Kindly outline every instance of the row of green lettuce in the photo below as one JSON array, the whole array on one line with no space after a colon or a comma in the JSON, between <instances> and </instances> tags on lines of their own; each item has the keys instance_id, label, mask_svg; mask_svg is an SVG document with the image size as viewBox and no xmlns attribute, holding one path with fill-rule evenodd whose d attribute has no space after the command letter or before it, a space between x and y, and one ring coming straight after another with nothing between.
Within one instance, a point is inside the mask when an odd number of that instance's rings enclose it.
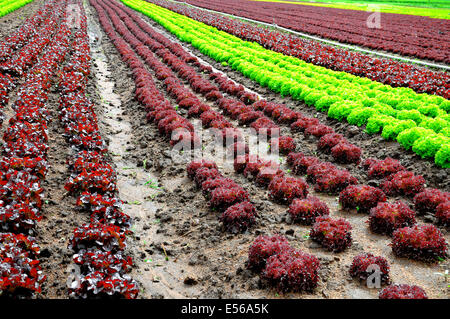
<instances>
[{"instance_id":1,"label":"row of green lettuce","mask_svg":"<svg viewBox=\"0 0 450 319\"><path fill-rule=\"evenodd\" d=\"M307 63L297 58L285 55L266 49L254 42L245 41L222 31L166 9L141 0L120 0L126 5L150 17L184 42L188 42L204 54L240 72L245 76L274 91L313 106L320 111L327 112L329 117L339 120L347 120L351 125L366 126L366 132L370 134L380 133L384 138L396 140L405 148L410 149L423 158L434 158L436 165L450 169L450 101L442 97L428 94L419 94L408 88L394 88L366 78L362 78L343 72L334 71L326 68Z\"/></svg>"},{"instance_id":2,"label":"row of green lettuce","mask_svg":"<svg viewBox=\"0 0 450 319\"><path fill-rule=\"evenodd\" d=\"M2 17L16 10L33 1L34 0L2 0L4 1L0 1L0 17Z\"/></svg>"}]
</instances>

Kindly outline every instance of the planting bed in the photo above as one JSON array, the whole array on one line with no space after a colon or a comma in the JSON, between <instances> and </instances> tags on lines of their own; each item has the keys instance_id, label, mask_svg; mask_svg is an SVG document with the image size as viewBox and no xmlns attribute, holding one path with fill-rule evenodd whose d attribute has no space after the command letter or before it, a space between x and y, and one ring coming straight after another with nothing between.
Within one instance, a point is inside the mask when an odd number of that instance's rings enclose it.
<instances>
[{"instance_id":1,"label":"planting bed","mask_svg":"<svg viewBox=\"0 0 450 319\"><path fill-rule=\"evenodd\" d=\"M0 163L0 218L0 273L4 272L1 294L18 298L397 298L448 298L448 207L450 186L448 171L402 147L399 143L366 133L356 126L329 118L306 103L274 92L200 51L195 44L183 42L154 20L117 0L94 0L36 1L16 11L28 18L36 14L38 4L52 6L48 16L59 16L54 27L61 32L48 31L47 41L20 70L7 63L28 47L27 43L47 33L31 34L5 58L5 66L0 65L0 75L10 74L12 85L4 92L2 136L5 142ZM13 246L34 268L18 267L29 279L24 283L15 282L6 254ZM366 281L374 264L381 269L381 288L367 288ZM31 105L22 97L26 91L41 95ZM22 25L17 23L0 34L1 42ZM23 196L13 188L22 186L29 190ZM256 138L266 152L262 154L253 143ZM220 152L223 136L231 143ZM216 128L216 135L208 136L204 130ZM181 144L194 150L172 150ZM270 136L254 136L250 128ZM0 19L0 27L6 24L9 15ZM11 215L11 205L22 213ZM280 151L278 155L267 153L268 149ZM49 67L36 73L49 60Z\"/></svg>"}]
</instances>

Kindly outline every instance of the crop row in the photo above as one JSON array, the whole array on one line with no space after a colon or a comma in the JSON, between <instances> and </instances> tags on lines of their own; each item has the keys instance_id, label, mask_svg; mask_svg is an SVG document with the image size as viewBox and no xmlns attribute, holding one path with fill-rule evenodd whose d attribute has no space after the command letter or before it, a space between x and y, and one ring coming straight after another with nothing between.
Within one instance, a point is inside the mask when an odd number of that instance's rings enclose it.
<instances>
[{"instance_id":1,"label":"crop row","mask_svg":"<svg viewBox=\"0 0 450 319\"><path fill-rule=\"evenodd\" d=\"M20 294L27 295L41 291L41 285L45 279L38 260L40 249L34 238L28 235L33 234L36 223L41 220L42 194L44 190L41 185L46 176L48 167L47 160L48 141L47 126L51 118L50 114L45 105L48 99L49 90L52 84L52 78L56 73L58 65L62 62L70 44L70 31L67 25L65 10L67 2L62 0L59 5L52 7L56 17L62 17L61 21L56 20L57 35L49 40L45 53L26 75L23 83L16 94L20 97L12 106L14 114L9 121L9 125L4 135L3 155L1 162L0 195L1 199L0 220L1 229L0 240L0 280L1 294L10 295Z\"/></svg>"},{"instance_id":2,"label":"crop row","mask_svg":"<svg viewBox=\"0 0 450 319\"><path fill-rule=\"evenodd\" d=\"M370 213L367 221L371 230L376 233L387 234L392 237L392 250L396 256L431 262L446 259L448 246L442 233L433 225L417 225L414 212L402 201L391 203L387 202L386 194L379 188L366 185L340 186L339 201L342 210L356 210L360 213ZM252 155L245 155L245 163L238 156L235 161L235 170L254 180L260 185L265 185L269 190L269 198L280 203L289 204L288 212L293 222L312 226L308 236L329 251L341 252L352 244L351 226L344 218L333 218L329 216L330 212L326 204L316 197L307 195L306 186L302 187L298 183L299 179L283 177L284 173L276 164L261 160ZM450 194L434 189L424 189L424 179L406 171L399 163L391 159L380 161L370 159L364 163L372 177L385 177L384 189L391 195L405 195L413 196L417 212L434 212L438 216L440 211L445 213L438 218L448 225L450 214L449 208ZM250 246L248 267L259 271L262 279L277 286L279 290L308 290L315 285L303 287L300 283L305 281L295 281L296 274L290 274L290 262L296 258L296 253L291 254L290 249L284 245L285 239L276 236L271 238L261 236ZM389 265L385 258L364 254L355 257L350 270L350 275L364 281L371 274L370 265L377 264L382 271L384 285L389 283ZM336 168L330 163L320 163L316 157L307 157L298 153L291 153L288 158L290 163L301 167L309 164L307 171L307 180L325 178L335 174ZM406 285L399 286L393 285L380 292L380 298L401 297L401 293L387 294L392 290L418 291L424 294L423 289L416 287L412 288ZM268 259L273 254L287 254L291 256ZM268 185L260 182L262 176L271 180ZM311 273L312 269L304 265L302 272ZM260 267L265 261L270 264ZM331 185L339 185L332 181ZM261 260L261 253L265 260Z\"/></svg>"},{"instance_id":3,"label":"crop row","mask_svg":"<svg viewBox=\"0 0 450 319\"><path fill-rule=\"evenodd\" d=\"M0 1L1 8L0 9L0 17L2 17L20 8L33 1L34 0L3 0L5 1Z\"/></svg>"},{"instance_id":4,"label":"crop row","mask_svg":"<svg viewBox=\"0 0 450 319\"><path fill-rule=\"evenodd\" d=\"M362 165L367 171L369 179L382 179L381 188L377 188L368 186L353 186L358 182L353 177L347 187L344 183L341 187L337 180L331 178L336 175L337 167L328 162L323 162L314 156L306 156L302 153L289 153L287 163L291 166L293 174L306 175L308 181L315 183L315 191L322 192L335 193L341 191L339 195L341 207L345 209L356 209L360 212L368 212L382 202L386 202L386 196L404 196L413 199L416 210L420 213L432 213L444 227L450 225L450 213L449 208L450 194L446 192L442 192L436 189L425 188L425 181L423 177L405 169L398 161L391 158L387 158L383 160L369 159L365 160ZM302 212L301 220L311 221L310 215L313 211ZM291 214L293 218L298 214L297 210ZM397 208L407 207L403 204ZM405 210L406 215L411 213L407 210ZM393 228L389 228L392 230L387 233L392 233ZM326 186L331 184L332 188ZM376 226L370 228L376 229Z\"/></svg>"},{"instance_id":5,"label":"crop row","mask_svg":"<svg viewBox=\"0 0 450 319\"><path fill-rule=\"evenodd\" d=\"M367 221L371 230L375 233L386 234L392 237L392 250L396 256L429 262L434 262L446 258L448 245L442 233L433 225L417 225L414 212L402 201L391 203L387 202L387 196L381 189L366 185L356 185L356 178L349 184L339 184L340 180L336 173L339 170L330 163L320 163L316 157L306 157L300 153L290 153L287 161L295 166L307 168L307 179L316 183L315 191L322 191L317 188L319 179L329 180L332 188L326 192L339 191L339 201L342 210L356 210L360 213L370 213ZM246 155L235 159L235 171L243 174L261 186L267 187L269 191L269 198L279 203L289 205L288 213L292 222L312 226L309 235L310 239L316 242L329 251L340 252L352 245L351 225L344 218L331 218L328 206L318 198L308 195L307 186L301 179L287 177L276 163L262 160L253 155ZM413 196L417 212L434 212L444 226L448 225L450 214L449 208L450 194L434 189L425 189L423 178L406 171L399 163L391 159L380 161L370 159L364 163L372 177L386 177L383 188L390 195L405 195ZM281 290L307 290L315 285L304 287L299 283L306 281L295 281L289 273L290 262L296 257L296 253L281 259L273 258L274 265L266 265L264 270L258 267L262 279L276 285ZM352 276L365 280L371 273L369 265L377 264L385 276L384 284L389 283L389 265L384 258L368 254L355 257L350 271ZM279 247L279 237L272 238L259 237L249 249L249 268L261 263L252 261L260 254L272 251L272 245ZM391 289L410 289L406 286L394 287L380 293L380 298ZM290 254L289 248L282 245L281 251L273 253ZM311 273L310 269L304 265L302 272ZM286 265L283 260L289 260Z\"/></svg>"},{"instance_id":6,"label":"crop row","mask_svg":"<svg viewBox=\"0 0 450 319\"><path fill-rule=\"evenodd\" d=\"M448 63L450 61L448 41L445 40L450 32L448 20L443 20L412 16L380 13L380 23L383 28L368 28L367 23L368 13L354 10L343 10L320 7L303 6L296 4L289 4L257 2L252 1L243 3L238 0L232 0L225 3L217 0L187 0L188 3L202 7L252 19L272 24L273 23L289 29L319 36L325 38L367 47L372 49L388 51L408 56Z\"/></svg>"},{"instance_id":7,"label":"crop row","mask_svg":"<svg viewBox=\"0 0 450 319\"><path fill-rule=\"evenodd\" d=\"M339 201L343 210L356 209L359 213L370 212L368 222L372 231L376 233L386 233L392 236L392 249L396 256L434 262L446 258L447 244L441 232L433 225L416 225L415 214L404 202L387 203L383 190L371 186L339 184L340 180L336 175L337 169L330 163L320 163L316 157L306 157L301 154L291 153L288 162L300 165L309 163L307 180L315 179L316 184L318 179L329 180L332 187L327 192L339 191ZM255 181L258 185L267 187L269 191L269 198L282 204L289 204L289 213L292 221L312 226L309 237L326 249L335 252L341 252L352 244L351 226L344 218L331 218L326 204L316 197L308 195L307 186L301 179L286 177L284 172L280 169L277 163L263 160L253 155L248 154L235 159L235 171ZM386 176L385 189L392 195L408 194L413 195L416 208L419 212L431 211L436 213L440 210L446 214L441 220L448 224L449 213L448 208L450 194L434 189L424 189L424 179L407 171L396 161L389 159L384 161L368 160L363 164L369 168L370 176ZM311 288L301 286L300 282L290 278L288 266L296 254L283 257L281 261L276 258L275 265L267 266L261 273L262 279L276 285L281 290L307 290ZM389 266L384 258L370 255L356 256L350 275L366 280L371 272L367 267L375 262L382 269L387 269L385 275L388 276ZM252 268L251 263L254 246L259 246L261 241L270 243L272 239L259 237L249 251L249 267ZM202 175L214 171L210 168L203 171ZM286 246L280 253L291 253ZM311 269L304 267L302 272L310 273ZM408 290L407 286L396 287ZM263 252L271 249L262 247ZM392 174L385 168L390 167ZM287 265L282 261L288 259ZM395 288L391 287L383 293Z\"/></svg>"},{"instance_id":8,"label":"crop row","mask_svg":"<svg viewBox=\"0 0 450 319\"><path fill-rule=\"evenodd\" d=\"M125 4L141 11L163 26L182 40L191 44L205 54L220 62L226 63L246 76L284 96L289 94L295 99L299 99L321 111L327 111L329 117L341 120L346 119L349 123L361 126L367 124L366 132L372 134L383 130L382 136L388 139L396 139L401 132L416 127L418 132L408 136L412 143L412 150L424 158L435 158L436 164L447 168L450 164L449 117L448 113L450 102L442 97L415 93L412 89L402 88L395 88L342 72L337 72L307 63L298 59L267 50L255 43L247 42L201 23L168 10L139 0L123 0Z\"/></svg>"},{"instance_id":9,"label":"crop row","mask_svg":"<svg viewBox=\"0 0 450 319\"><path fill-rule=\"evenodd\" d=\"M129 299L135 299L139 291L137 284L128 274L131 270L132 264L132 259L124 253L126 246L126 237L130 235L131 218L123 212L123 202L117 197L117 175L106 156L107 147L99 132L98 122L92 101L86 96L86 89L91 63L86 16L79 2L80 10L79 30L74 29L71 47L71 54L59 75L60 108L60 119L65 129L65 137L76 152L68 162L72 173L64 188L71 194L77 196L77 204L81 210L90 213L90 223L82 225L75 229L70 239L69 247L75 252L73 259L75 264L79 266L78 279L69 288L70 297L84 298L101 297L121 297Z\"/></svg>"},{"instance_id":10,"label":"crop row","mask_svg":"<svg viewBox=\"0 0 450 319\"><path fill-rule=\"evenodd\" d=\"M24 25L15 33L7 37L0 45L1 50L0 57L0 109L3 109L7 104L9 100L9 94L15 87L22 76L36 63L38 58L50 41L51 38L58 29L60 19L62 14L61 10L53 10L59 5L52 1L46 4L43 10L39 11L36 15L26 21ZM0 119L0 123L4 121L2 113Z\"/></svg>"},{"instance_id":11,"label":"crop row","mask_svg":"<svg viewBox=\"0 0 450 319\"><path fill-rule=\"evenodd\" d=\"M206 198L210 200L210 207L222 213L220 218L225 230L233 232L244 231L255 222L256 212L252 204L248 202L248 194L235 182L222 176L213 162L203 161L199 162L192 162L188 167L188 176L195 179L197 186L201 188ZM149 104L147 99L138 87L136 91L137 98L146 106L147 113L147 120L156 122L161 133L171 136L172 129L180 128L180 124L186 125L193 130L193 125L177 114L175 109L161 95L152 84L153 97L160 96L163 102ZM183 105L183 100L191 100L197 97L181 84L175 74L160 62L148 51L142 52L143 48L139 47L138 52L155 72L157 78L165 83L168 95L177 100L179 105ZM132 47L138 47L140 42L124 27L123 23L130 23L125 16L119 17L121 11L116 7L114 11L103 2L93 2L94 7L98 10L101 22L104 28L110 26L109 22L101 17L106 13L111 20L113 25L126 40L130 41ZM210 110L211 115L215 114L215 118L207 123L204 117L202 122L206 125L215 120L218 128L224 129L222 134L233 133L232 124L221 118L219 113ZM155 42L150 39L146 39L146 43L151 48L155 47ZM198 105L194 103L188 107L190 113ZM158 51L167 53L164 48L160 47ZM235 143L231 147L238 147L243 144ZM184 55L187 60L191 58ZM137 61L132 64L137 66ZM205 111L200 114L208 113ZM183 55L181 51L178 52Z\"/></svg>"},{"instance_id":12,"label":"crop row","mask_svg":"<svg viewBox=\"0 0 450 319\"><path fill-rule=\"evenodd\" d=\"M420 93L426 93L439 95L448 99L450 96L449 77L447 73L435 71L388 59L381 59L357 52L338 48L315 41L306 40L296 36L271 30L213 13L179 4L160 0L148 1L206 24L215 27L219 30L232 34L244 40L257 42L265 48L287 55L293 56L310 63L328 68L353 74L396 87L409 87Z\"/></svg>"}]
</instances>

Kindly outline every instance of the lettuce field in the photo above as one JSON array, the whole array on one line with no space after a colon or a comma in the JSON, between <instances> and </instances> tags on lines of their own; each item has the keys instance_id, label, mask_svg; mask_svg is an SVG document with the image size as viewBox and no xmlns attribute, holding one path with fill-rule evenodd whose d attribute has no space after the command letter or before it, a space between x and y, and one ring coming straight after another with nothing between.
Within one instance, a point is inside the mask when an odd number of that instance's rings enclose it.
<instances>
[{"instance_id":1,"label":"lettuce field","mask_svg":"<svg viewBox=\"0 0 450 319\"><path fill-rule=\"evenodd\" d=\"M365 12L364 1L330 2L229 0L0 0L0 135L2 139L0 159L0 298L23 299L262 299L447 299L450 291L448 244L450 240L450 9L444 1L373 1L382 9Z\"/></svg>"}]
</instances>

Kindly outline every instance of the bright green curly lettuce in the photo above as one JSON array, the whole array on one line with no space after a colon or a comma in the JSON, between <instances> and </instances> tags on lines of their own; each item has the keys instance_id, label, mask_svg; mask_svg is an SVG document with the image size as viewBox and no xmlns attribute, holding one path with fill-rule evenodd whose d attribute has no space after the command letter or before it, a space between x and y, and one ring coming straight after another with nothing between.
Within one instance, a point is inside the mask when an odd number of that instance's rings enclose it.
<instances>
[{"instance_id":1,"label":"bright green curly lettuce","mask_svg":"<svg viewBox=\"0 0 450 319\"><path fill-rule=\"evenodd\" d=\"M423 137L427 136L431 134L436 134L433 130L420 127L414 127L404 130L398 134L397 139L397 140L403 147L410 150L416 140Z\"/></svg>"},{"instance_id":2,"label":"bright green curly lettuce","mask_svg":"<svg viewBox=\"0 0 450 319\"><path fill-rule=\"evenodd\" d=\"M328 111L329 107L333 104L339 101L342 101L338 96L334 95L323 95L315 104L315 106L318 111Z\"/></svg>"},{"instance_id":3,"label":"bright green curly lettuce","mask_svg":"<svg viewBox=\"0 0 450 319\"><path fill-rule=\"evenodd\" d=\"M443 144L437 152L436 151L435 158L435 164L443 168L450 168L450 143L446 143L448 144Z\"/></svg>"},{"instance_id":4,"label":"bright green curly lettuce","mask_svg":"<svg viewBox=\"0 0 450 319\"><path fill-rule=\"evenodd\" d=\"M430 119L425 119L421 124L422 127L431 129L435 132L438 133L443 129L449 127L450 127L450 123L445 120L446 119L438 118L428 118Z\"/></svg>"},{"instance_id":5,"label":"bright green curly lettuce","mask_svg":"<svg viewBox=\"0 0 450 319\"><path fill-rule=\"evenodd\" d=\"M348 115L347 120L350 124L360 126L365 125L370 117L372 117L376 112L376 110L372 108L368 107L364 107L360 108L355 109Z\"/></svg>"},{"instance_id":6,"label":"bright green curly lettuce","mask_svg":"<svg viewBox=\"0 0 450 319\"><path fill-rule=\"evenodd\" d=\"M399 133L409 128L415 127L416 125L415 121L409 120L399 120L393 124L390 124L384 127L381 136L386 139L392 139L392 140L396 139Z\"/></svg>"},{"instance_id":7,"label":"bright green curly lettuce","mask_svg":"<svg viewBox=\"0 0 450 319\"><path fill-rule=\"evenodd\" d=\"M415 141L411 149L417 154L423 158L431 158L435 156L436 152L440 149L442 145L450 143L450 138L447 137L441 134L436 134L432 135L429 135L421 138Z\"/></svg>"},{"instance_id":8,"label":"bright green curly lettuce","mask_svg":"<svg viewBox=\"0 0 450 319\"><path fill-rule=\"evenodd\" d=\"M397 117L395 118L402 120L407 120L409 119L414 121L417 125L421 123L426 117L417 110L413 109L415 110L402 110L397 112Z\"/></svg>"},{"instance_id":9,"label":"bright green curly lettuce","mask_svg":"<svg viewBox=\"0 0 450 319\"><path fill-rule=\"evenodd\" d=\"M374 116L368 119L365 132L369 134L374 134L378 133L386 126L397 122L398 120L391 116L385 115L374 115Z\"/></svg>"}]
</instances>

